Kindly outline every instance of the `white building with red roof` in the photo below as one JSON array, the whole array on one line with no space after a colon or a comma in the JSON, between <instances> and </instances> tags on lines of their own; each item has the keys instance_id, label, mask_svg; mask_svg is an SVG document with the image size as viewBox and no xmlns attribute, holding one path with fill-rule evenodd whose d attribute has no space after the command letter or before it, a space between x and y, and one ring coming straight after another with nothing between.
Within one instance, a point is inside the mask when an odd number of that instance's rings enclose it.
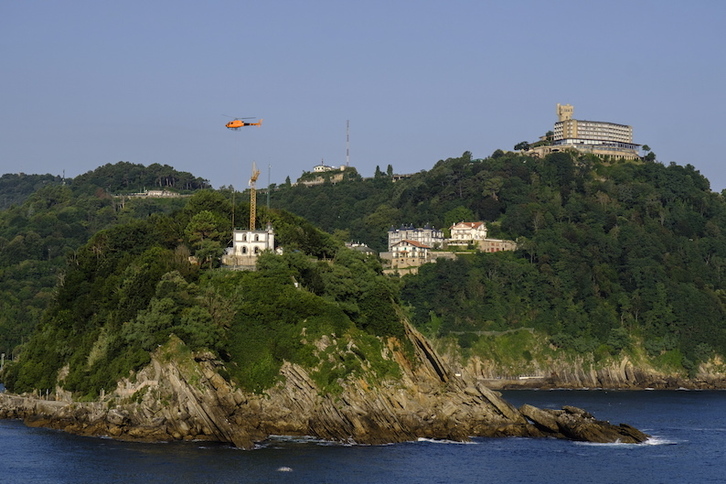
<instances>
[{"instance_id":1,"label":"white building with red roof","mask_svg":"<svg viewBox=\"0 0 726 484\"><path fill-rule=\"evenodd\" d=\"M452 225L450 229L451 233L450 239L448 241L448 245L460 245L477 244L478 241L486 239L487 235L487 229L484 222L459 222L459 223Z\"/></svg>"},{"instance_id":2,"label":"white building with red roof","mask_svg":"<svg viewBox=\"0 0 726 484\"><path fill-rule=\"evenodd\" d=\"M417 268L422 265L429 262L435 262L435 257L441 252L433 252L433 247L418 241L405 239L393 244L389 252L381 254L384 259L390 261L390 271L398 272L402 274L417 272Z\"/></svg>"},{"instance_id":3,"label":"white building with red roof","mask_svg":"<svg viewBox=\"0 0 726 484\"><path fill-rule=\"evenodd\" d=\"M428 257L429 252L433 248L418 241L408 240L402 240L402 241L395 243L391 248L393 259L398 259L402 258L411 259L419 259L425 262Z\"/></svg>"}]
</instances>

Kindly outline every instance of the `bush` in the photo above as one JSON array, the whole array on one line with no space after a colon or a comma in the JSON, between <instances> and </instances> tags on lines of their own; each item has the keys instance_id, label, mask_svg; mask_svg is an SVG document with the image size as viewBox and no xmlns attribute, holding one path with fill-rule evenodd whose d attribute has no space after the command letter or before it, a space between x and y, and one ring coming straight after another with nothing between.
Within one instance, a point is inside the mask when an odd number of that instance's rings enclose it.
<instances>
[{"instance_id":1,"label":"bush","mask_svg":"<svg viewBox=\"0 0 726 484\"><path fill-rule=\"evenodd\" d=\"M611 329L607 342L607 344L613 348L617 352L629 347L631 343L630 336L627 330L621 327Z\"/></svg>"},{"instance_id":2,"label":"bush","mask_svg":"<svg viewBox=\"0 0 726 484\"><path fill-rule=\"evenodd\" d=\"M479 335L470 332L461 333L458 337L458 343L461 348L470 348L479 341Z\"/></svg>"}]
</instances>

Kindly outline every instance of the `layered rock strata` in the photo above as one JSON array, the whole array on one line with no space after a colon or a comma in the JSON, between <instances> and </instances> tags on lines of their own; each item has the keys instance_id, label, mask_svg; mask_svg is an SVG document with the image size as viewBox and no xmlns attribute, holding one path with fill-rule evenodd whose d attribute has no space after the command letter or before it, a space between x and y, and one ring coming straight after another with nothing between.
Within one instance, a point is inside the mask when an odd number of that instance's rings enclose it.
<instances>
[{"instance_id":1,"label":"layered rock strata","mask_svg":"<svg viewBox=\"0 0 726 484\"><path fill-rule=\"evenodd\" d=\"M634 363L626 355L597 367L590 361L578 360L574 361L554 360L537 365L535 369L517 371L505 370L475 357L470 358L465 366L456 370L469 380L481 382L494 390L527 388L550 389L556 388L571 389L596 388L611 389L701 389L726 389L726 376L723 363L717 366L702 364L697 374L693 378L677 372L668 373L654 368L642 362ZM447 355L446 360L450 362L460 360L459 355ZM527 362L522 362L525 368Z\"/></svg>"},{"instance_id":2,"label":"layered rock strata","mask_svg":"<svg viewBox=\"0 0 726 484\"><path fill-rule=\"evenodd\" d=\"M407 324L407 335L415 349L418 361L410 362L399 353L394 355L403 370L402 378L373 385L363 379L348 379L339 394L322 393L306 369L286 362L281 369L281 382L263 395L249 393L233 386L219 374L222 364L209 353L170 358L155 354L150 365L137 375L134 382L122 381L116 391L101 402L87 403L49 401L0 393L0 418L23 418L30 425L56 428L83 435L109 436L121 439L146 441L209 440L224 442L248 449L272 435L306 435L333 441L377 444L415 440L419 438L466 440L473 436L500 437L504 436L553 437L600 442L642 442L648 437L629 426L615 426L596 420L586 412L571 408L560 411L541 410L527 405L519 411L482 383L470 384L453 375L425 338ZM180 340L172 340L169 345L184 345Z\"/></svg>"}]
</instances>

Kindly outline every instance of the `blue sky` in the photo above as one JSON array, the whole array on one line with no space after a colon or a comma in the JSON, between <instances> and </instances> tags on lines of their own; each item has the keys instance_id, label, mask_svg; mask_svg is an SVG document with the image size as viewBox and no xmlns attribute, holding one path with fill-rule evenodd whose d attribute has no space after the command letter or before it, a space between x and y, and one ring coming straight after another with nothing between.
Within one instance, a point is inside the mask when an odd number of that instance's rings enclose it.
<instances>
[{"instance_id":1,"label":"blue sky","mask_svg":"<svg viewBox=\"0 0 726 484\"><path fill-rule=\"evenodd\" d=\"M292 0L247 1L125 0L120 2L28 0L2 3L0 7L0 53L2 58L0 128L0 173L48 173L75 176L109 162L165 163L210 180L215 187L226 185L245 188L253 160L274 183L296 178L322 161L333 166L346 163L346 122L350 120L350 161L365 177L390 164L398 174L430 169L436 161L469 151L484 158L497 149L510 149L521 140L533 141L553 127L556 103L573 103L576 118L633 125L635 143L648 144L662 162L691 163L706 176L716 192L726 188L724 133L726 129L726 2L719 0L508 1ZM225 115L264 117L263 127L227 131Z\"/></svg>"}]
</instances>

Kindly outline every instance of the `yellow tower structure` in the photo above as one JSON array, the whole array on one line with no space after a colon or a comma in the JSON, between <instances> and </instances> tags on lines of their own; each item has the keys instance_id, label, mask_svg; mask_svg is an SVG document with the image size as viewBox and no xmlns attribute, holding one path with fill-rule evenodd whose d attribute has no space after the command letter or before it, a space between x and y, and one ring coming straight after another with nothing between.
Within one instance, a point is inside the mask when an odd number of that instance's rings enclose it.
<instances>
[{"instance_id":1,"label":"yellow tower structure","mask_svg":"<svg viewBox=\"0 0 726 484\"><path fill-rule=\"evenodd\" d=\"M256 223L256 182L260 174L260 172L257 168L255 163L253 161L252 175L249 181L250 189L250 219L249 230L254 232Z\"/></svg>"},{"instance_id":2,"label":"yellow tower structure","mask_svg":"<svg viewBox=\"0 0 726 484\"><path fill-rule=\"evenodd\" d=\"M558 103L557 106L557 111L558 121L564 121L572 119L574 111L574 107L569 104L562 105Z\"/></svg>"}]
</instances>

